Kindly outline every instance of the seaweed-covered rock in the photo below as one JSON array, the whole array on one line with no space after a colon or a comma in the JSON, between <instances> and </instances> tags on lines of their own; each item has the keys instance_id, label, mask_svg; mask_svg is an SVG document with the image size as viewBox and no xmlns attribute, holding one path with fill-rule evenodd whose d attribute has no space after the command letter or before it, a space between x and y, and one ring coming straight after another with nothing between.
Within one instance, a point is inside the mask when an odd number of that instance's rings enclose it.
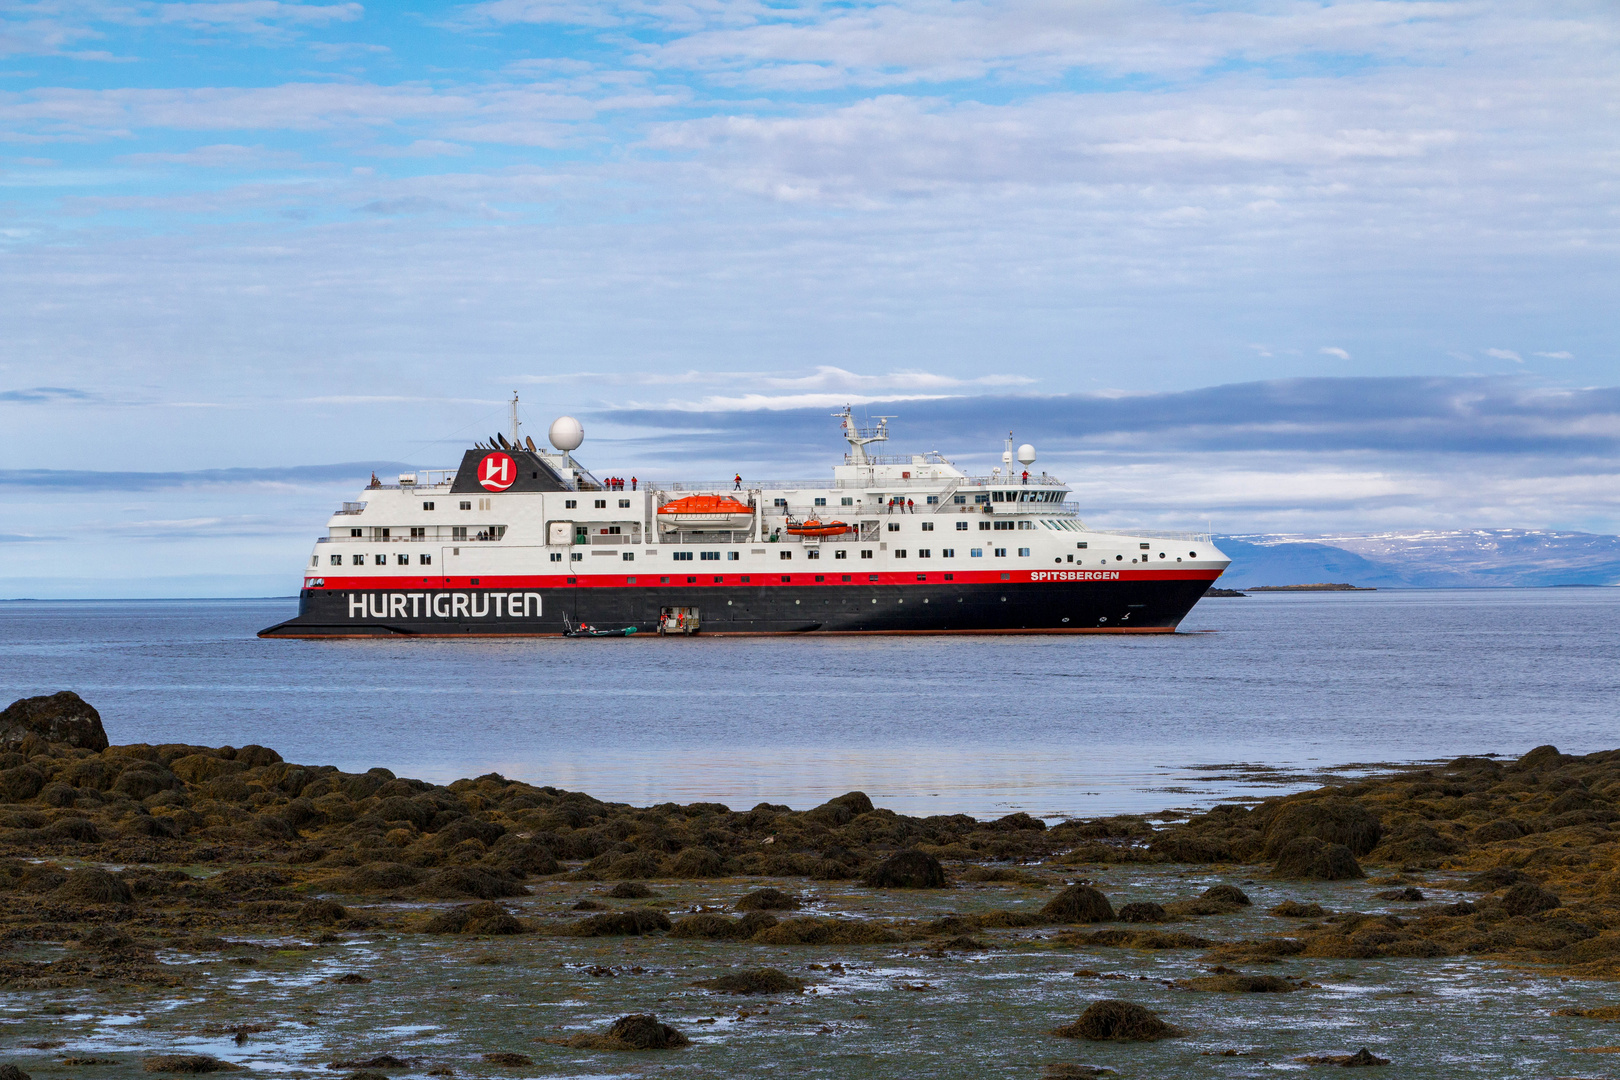
<instances>
[{"instance_id":1,"label":"seaweed-covered rock","mask_svg":"<svg viewBox=\"0 0 1620 1080\"><path fill-rule=\"evenodd\" d=\"M0 712L0 750L15 751L30 734L47 743L58 743L99 752L106 750L109 744L99 713L72 691L62 691L52 695L19 699Z\"/></svg>"},{"instance_id":2,"label":"seaweed-covered rock","mask_svg":"<svg viewBox=\"0 0 1620 1080\"><path fill-rule=\"evenodd\" d=\"M670 876L685 879L701 879L721 876L724 871L724 860L717 852L705 847L690 847L683 850L675 856L670 865Z\"/></svg>"},{"instance_id":3,"label":"seaweed-covered rock","mask_svg":"<svg viewBox=\"0 0 1620 1080\"><path fill-rule=\"evenodd\" d=\"M798 898L779 889L767 887L752 891L739 898L733 908L738 911L763 911L796 910L801 905Z\"/></svg>"},{"instance_id":4,"label":"seaweed-covered rock","mask_svg":"<svg viewBox=\"0 0 1620 1080\"><path fill-rule=\"evenodd\" d=\"M120 878L100 868L86 867L69 872L63 882L54 891L54 895L60 899L86 903L109 904L130 904L135 899L129 885Z\"/></svg>"},{"instance_id":5,"label":"seaweed-covered rock","mask_svg":"<svg viewBox=\"0 0 1620 1080\"><path fill-rule=\"evenodd\" d=\"M399 863L387 862L372 862L352 869L326 882L325 886L341 893L360 894L386 892L411 887L419 883L424 876L422 871Z\"/></svg>"},{"instance_id":6,"label":"seaweed-covered rock","mask_svg":"<svg viewBox=\"0 0 1620 1080\"><path fill-rule=\"evenodd\" d=\"M1508 914L1516 916L1530 915L1560 907L1562 903L1557 895L1530 881L1521 881L1508 888L1501 898L1502 907Z\"/></svg>"},{"instance_id":7,"label":"seaweed-covered rock","mask_svg":"<svg viewBox=\"0 0 1620 1080\"><path fill-rule=\"evenodd\" d=\"M576 1049L633 1051L678 1049L689 1045L691 1041L676 1029L661 1023L652 1015L637 1014L617 1018L604 1034L580 1034L567 1039L547 1038L544 1042Z\"/></svg>"},{"instance_id":8,"label":"seaweed-covered rock","mask_svg":"<svg viewBox=\"0 0 1620 1080\"><path fill-rule=\"evenodd\" d=\"M12 1063L0 1064L0 1080L32 1080L31 1075Z\"/></svg>"},{"instance_id":9,"label":"seaweed-covered rock","mask_svg":"<svg viewBox=\"0 0 1620 1080\"><path fill-rule=\"evenodd\" d=\"M805 983L801 980L795 979L776 968L759 968L736 972L697 984L723 993L744 995L798 993L804 991Z\"/></svg>"},{"instance_id":10,"label":"seaweed-covered rock","mask_svg":"<svg viewBox=\"0 0 1620 1080\"><path fill-rule=\"evenodd\" d=\"M534 1065L533 1060L526 1055L520 1053L508 1051L485 1052L481 1057L484 1062L496 1065L512 1067L525 1067Z\"/></svg>"},{"instance_id":11,"label":"seaweed-covered rock","mask_svg":"<svg viewBox=\"0 0 1620 1080\"><path fill-rule=\"evenodd\" d=\"M609 888L605 895L617 899L646 899L658 895L648 886L639 882L629 881L622 881Z\"/></svg>"},{"instance_id":12,"label":"seaweed-covered rock","mask_svg":"<svg viewBox=\"0 0 1620 1080\"><path fill-rule=\"evenodd\" d=\"M1284 801L1272 816L1264 831L1265 855L1279 859L1283 850L1299 838L1313 838L1348 848L1353 856L1364 856L1378 846L1383 831L1378 817L1359 802L1336 796L1314 798L1292 798Z\"/></svg>"},{"instance_id":13,"label":"seaweed-covered rock","mask_svg":"<svg viewBox=\"0 0 1620 1080\"><path fill-rule=\"evenodd\" d=\"M919 850L907 849L896 853L874 867L863 876L862 883L871 888L943 888L948 886L943 866L937 858Z\"/></svg>"},{"instance_id":14,"label":"seaweed-covered rock","mask_svg":"<svg viewBox=\"0 0 1620 1080\"><path fill-rule=\"evenodd\" d=\"M1284 878L1327 880L1331 881L1361 879L1365 874L1348 846L1326 842L1314 836L1300 836L1290 841L1278 852L1274 875Z\"/></svg>"},{"instance_id":15,"label":"seaweed-covered rock","mask_svg":"<svg viewBox=\"0 0 1620 1080\"><path fill-rule=\"evenodd\" d=\"M1364 1047L1354 1054L1342 1055L1307 1055L1294 1059L1299 1062L1311 1065L1331 1065L1343 1067L1364 1067L1389 1065L1389 1059L1377 1057Z\"/></svg>"},{"instance_id":16,"label":"seaweed-covered rock","mask_svg":"<svg viewBox=\"0 0 1620 1080\"><path fill-rule=\"evenodd\" d=\"M796 918L783 921L754 935L753 940L763 944L846 945L875 944L892 944L901 940L894 933L877 924L862 920L827 918Z\"/></svg>"},{"instance_id":17,"label":"seaweed-covered rock","mask_svg":"<svg viewBox=\"0 0 1620 1080\"><path fill-rule=\"evenodd\" d=\"M205 1054L169 1054L144 1057L142 1061L143 1069L147 1072L165 1072L199 1074L223 1071L235 1071L242 1068Z\"/></svg>"},{"instance_id":18,"label":"seaweed-covered rock","mask_svg":"<svg viewBox=\"0 0 1620 1080\"><path fill-rule=\"evenodd\" d=\"M1304 903L1293 900L1284 900L1269 910L1269 914L1276 916L1288 918L1322 918L1328 913L1317 903Z\"/></svg>"},{"instance_id":19,"label":"seaweed-covered rock","mask_svg":"<svg viewBox=\"0 0 1620 1080\"><path fill-rule=\"evenodd\" d=\"M1069 924L1112 921L1116 915L1107 897L1101 891L1083 884L1074 884L1065 888L1043 906L1040 915L1053 922Z\"/></svg>"},{"instance_id":20,"label":"seaweed-covered rock","mask_svg":"<svg viewBox=\"0 0 1620 1080\"><path fill-rule=\"evenodd\" d=\"M668 1025L660 1023L654 1015L638 1014L621 1017L610 1026L608 1036L619 1040L638 1050L659 1049L673 1049L689 1045L690 1039Z\"/></svg>"},{"instance_id":21,"label":"seaweed-covered rock","mask_svg":"<svg viewBox=\"0 0 1620 1080\"><path fill-rule=\"evenodd\" d=\"M1251 975L1236 973L1225 973L1179 981L1176 985L1190 990L1231 993L1286 993L1299 989L1296 985L1279 976L1271 975Z\"/></svg>"},{"instance_id":22,"label":"seaweed-covered rock","mask_svg":"<svg viewBox=\"0 0 1620 1080\"><path fill-rule=\"evenodd\" d=\"M1169 921L1170 917L1163 906L1154 902L1131 902L1119 908L1116 914L1118 921L1129 923L1161 923Z\"/></svg>"},{"instance_id":23,"label":"seaweed-covered rock","mask_svg":"<svg viewBox=\"0 0 1620 1080\"><path fill-rule=\"evenodd\" d=\"M1251 906L1251 900L1241 889L1234 885L1222 883L1211 887L1200 894L1200 898L1207 901L1238 906Z\"/></svg>"},{"instance_id":24,"label":"seaweed-covered rock","mask_svg":"<svg viewBox=\"0 0 1620 1080\"><path fill-rule=\"evenodd\" d=\"M748 928L743 920L716 913L698 913L675 920L670 929L671 937L693 939L722 940L751 937L755 931Z\"/></svg>"},{"instance_id":25,"label":"seaweed-covered rock","mask_svg":"<svg viewBox=\"0 0 1620 1080\"><path fill-rule=\"evenodd\" d=\"M659 931L671 930L671 921L666 913L649 908L632 908L621 911L589 916L575 924L567 931L571 936L584 937L639 935Z\"/></svg>"},{"instance_id":26,"label":"seaweed-covered rock","mask_svg":"<svg viewBox=\"0 0 1620 1080\"><path fill-rule=\"evenodd\" d=\"M1074 1023L1053 1030L1052 1034L1062 1037L1100 1041L1150 1041L1180 1036L1185 1033L1160 1019L1155 1013L1140 1004L1112 999L1104 999L1092 1003Z\"/></svg>"},{"instance_id":27,"label":"seaweed-covered rock","mask_svg":"<svg viewBox=\"0 0 1620 1080\"><path fill-rule=\"evenodd\" d=\"M427 879L420 888L421 894L428 897L494 899L528 895L530 891L522 883L507 876L478 867L462 866L440 870Z\"/></svg>"}]
</instances>

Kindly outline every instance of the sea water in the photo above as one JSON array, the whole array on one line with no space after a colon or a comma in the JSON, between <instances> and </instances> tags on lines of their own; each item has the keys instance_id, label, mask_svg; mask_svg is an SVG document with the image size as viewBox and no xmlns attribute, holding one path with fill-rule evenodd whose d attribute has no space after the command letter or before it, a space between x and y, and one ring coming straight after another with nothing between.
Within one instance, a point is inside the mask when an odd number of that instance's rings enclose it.
<instances>
[{"instance_id":1,"label":"sea water","mask_svg":"<svg viewBox=\"0 0 1620 1080\"><path fill-rule=\"evenodd\" d=\"M295 600L0 602L0 699L74 689L99 709L113 742L271 745L290 760L360 771L377 765L437 783L490 772L630 803L717 801L742 809L763 801L805 808L855 788L899 813L998 816L1018 809L1048 818L1193 807L1305 786L1334 771L1468 754L1514 755L1546 742L1576 753L1620 746L1620 589L1576 588L1271 594L1201 600L1174 636L832 637L287 641L257 639L254 631L292 616Z\"/></svg>"}]
</instances>

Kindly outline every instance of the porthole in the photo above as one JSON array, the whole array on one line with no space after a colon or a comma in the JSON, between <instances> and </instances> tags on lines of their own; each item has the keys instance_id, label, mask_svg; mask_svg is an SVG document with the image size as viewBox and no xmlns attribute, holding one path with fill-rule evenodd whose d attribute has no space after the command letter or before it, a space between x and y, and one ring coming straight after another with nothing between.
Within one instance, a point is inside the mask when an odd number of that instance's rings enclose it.
<instances>
[{"instance_id":1,"label":"porthole","mask_svg":"<svg viewBox=\"0 0 1620 1080\"><path fill-rule=\"evenodd\" d=\"M727 602L728 607L729 606L733 606L733 601L729 600Z\"/></svg>"},{"instance_id":2,"label":"porthole","mask_svg":"<svg viewBox=\"0 0 1620 1080\"><path fill-rule=\"evenodd\" d=\"M1066 617L1061 620L1064 623L1068 623L1070 620Z\"/></svg>"},{"instance_id":3,"label":"porthole","mask_svg":"<svg viewBox=\"0 0 1620 1080\"><path fill-rule=\"evenodd\" d=\"M1098 621L1101 623L1105 623L1107 621L1107 617L1100 617Z\"/></svg>"},{"instance_id":4,"label":"porthole","mask_svg":"<svg viewBox=\"0 0 1620 1080\"><path fill-rule=\"evenodd\" d=\"M795 603L797 605L798 605L802 602L796 598Z\"/></svg>"}]
</instances>

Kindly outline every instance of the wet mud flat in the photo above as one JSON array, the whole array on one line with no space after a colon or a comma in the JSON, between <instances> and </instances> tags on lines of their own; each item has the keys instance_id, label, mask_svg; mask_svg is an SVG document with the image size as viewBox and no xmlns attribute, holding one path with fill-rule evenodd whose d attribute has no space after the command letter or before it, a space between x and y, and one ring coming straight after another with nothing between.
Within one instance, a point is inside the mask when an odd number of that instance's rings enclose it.
<instances>
[{"instance_id":1,"label":"wet mud flat","mask_svg":"<svg viewBox=\"0 0 1620 1080\"><path fill-rule=\"evenodd\" d=\"M1571 757L1545 746L1514 762L1463 758L1174 820L1116 817L1047 825L1033 818L900 817L854 791L819 807L628 806L488 775L438 788L377 769L361 774L287 763L266 747L118 746L48 725L21 734L0 723L0 1076L99 1077L236 1072L290 1077L795 1076L1253 1076L1362 1066L1411 1077L1613 1076L1620 1068L1620 810L1620 752Z\"/></svg>"}]
</instances>

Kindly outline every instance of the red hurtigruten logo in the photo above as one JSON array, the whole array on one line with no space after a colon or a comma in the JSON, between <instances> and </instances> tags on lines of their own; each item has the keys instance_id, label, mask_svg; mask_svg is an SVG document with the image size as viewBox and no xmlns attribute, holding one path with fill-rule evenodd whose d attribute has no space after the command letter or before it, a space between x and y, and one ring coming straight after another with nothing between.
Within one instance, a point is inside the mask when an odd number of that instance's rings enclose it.
<instances>
[{"instance_id":1,"label":"red hurtigruten logo","mask_svg":"<svg viewBox=\"0 0 1620 1080\"><path fill-rule=\"evenodd\" d=\"M497 492L508 490L516 480L516 464L509 455L501 452L494 452L485 456L481 461L478 468L478 482L488 490Z\"/></svg>"}]
</instances>

